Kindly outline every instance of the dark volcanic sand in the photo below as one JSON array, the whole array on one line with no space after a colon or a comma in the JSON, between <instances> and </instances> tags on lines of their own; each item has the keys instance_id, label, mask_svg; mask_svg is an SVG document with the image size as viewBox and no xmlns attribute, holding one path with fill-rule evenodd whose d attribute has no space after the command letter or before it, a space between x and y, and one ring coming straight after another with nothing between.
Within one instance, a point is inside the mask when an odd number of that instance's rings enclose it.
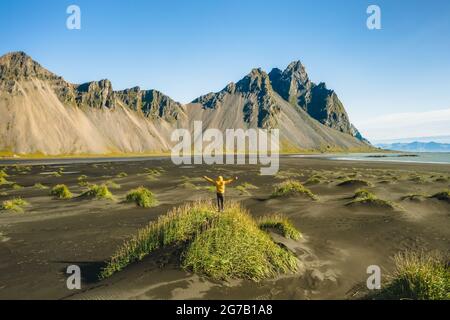
<instances>
[{"instance_id":1,"label":"dark volcanic sand","mask_svg":"<svg viewBox=\"0 0 450 320\"><path fill-rule=\"evenodd\" d=\"M426 197L420 201L402 200L401 197L411 193L433 194L449 187L450 165L358 162L282 157L279 177L259 176L259 166L208 166L176 167L167 159L136 161L32 166L31 172L19 173L8 167L9 179L25 187L16 191L7 185L0 186L0 201L20 196L31 203L24 213L0 212L0 299L59 299L64 298L87 299L183 299L187 298L250 299L335 299L360 297L367 278L366 269L369 265L379 265L385 275L392 270L391 256L404 249L448 250L450 246L450 203ZM130 266L123 271L104 281L97 281L97 275L102 265L123 241L129 238L140 228L178 204L201 198L213 198L215 193L205 190L194 190L181 185L188 176L195 185L208 186L197 177L204 175L216 176L221 174L227 177L238 175L240 179L234 186L247 182L260 187L249 195L241 195L233 188L227 189L227 199L239 200L255 216L278 212L286 214L305 237L298 242L281 240L297 254L302 263L299 273L257 283L247 281L213 282L178 268L177 254L168 250L153 253L141 262ZM39 190L32 185L39 182L50 187L59 183L67 184L76 195L83 192L76 179L84 173L90 183L101 183L111 179L122 186L117 190L111 189L117 201L81 200L55 200L48 196L49 190ZM367 188L383 199L390 200L401 206L401 210L362 206L346 206L356 187L337 187L343 176L352 176L372 182L373 186ZM322 177L322 183L307 186L320 197L318 202L306 198L270 199L273 184L290 176L305 182L314 172ZM121 202L127 191L142 184L156 193L161 205L150 209L143 209ZM80 265L83 278L82 289L71 291L66 288L66 267L73 264ZM154 181L147 180L144 169L161 167L166 171ZM61 166L65 173L60 177L51 177L41 172L57 171ZM416 172L426 180L420 183L413 179ZM122 171L128 173L128 177L118 178L114 177ZM435 181L441 175L447 179Z\"/></svg>"}]
</instances>

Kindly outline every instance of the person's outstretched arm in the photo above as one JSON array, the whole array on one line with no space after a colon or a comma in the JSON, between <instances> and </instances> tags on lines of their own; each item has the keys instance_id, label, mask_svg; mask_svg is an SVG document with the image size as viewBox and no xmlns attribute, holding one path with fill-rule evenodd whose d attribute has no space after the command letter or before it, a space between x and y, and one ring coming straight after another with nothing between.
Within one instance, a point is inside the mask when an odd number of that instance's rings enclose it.
<instances>
[{"instance_id":1,"label":"person's outstretched arm","mask_svg":"<svg viewBox=\"0 0 450 320\"><path fill-rule=\"evenodd\" d=\"M215 184L215 181L212 179L206 176L203 176L204 179L209 182L213 184Z\"/></svg>"},{"instance_id":2,"label":"person's outstretched arm","mask_svg":"<svg viewBox=\"0 0 450 320\"><path fill-rule=\"evenodd\" d=\"M239 179L238 178L237 176L231 179L223 181L225 182L225 184L233 183L231 182L233 182Z\"/></svg>"}]
</instances>

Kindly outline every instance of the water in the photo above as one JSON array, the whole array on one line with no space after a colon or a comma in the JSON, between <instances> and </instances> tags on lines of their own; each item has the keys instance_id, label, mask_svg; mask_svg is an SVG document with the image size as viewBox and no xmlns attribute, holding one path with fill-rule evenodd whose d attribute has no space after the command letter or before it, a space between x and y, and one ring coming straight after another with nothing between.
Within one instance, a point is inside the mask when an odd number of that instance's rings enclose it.
<instances>
[{"instance_id":1,"label":"water","mask_svg":"<svg viewBox=\"0 0 450 320\"><path fill-rule=\"evenodd\" d=\"M295 155L291 157L318 157L327 159L338 160L368 161L387 162L399 162L422 163L450 164L450 153L431 153L426 152L422 153L363 153L341 154L312 155Z\"/></svg>"}]
</instances>

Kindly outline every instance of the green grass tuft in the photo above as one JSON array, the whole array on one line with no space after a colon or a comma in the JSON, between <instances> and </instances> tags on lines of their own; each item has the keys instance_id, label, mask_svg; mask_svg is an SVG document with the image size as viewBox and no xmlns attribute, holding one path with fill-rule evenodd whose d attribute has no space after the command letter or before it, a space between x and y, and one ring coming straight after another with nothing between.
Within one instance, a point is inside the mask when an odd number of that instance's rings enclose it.
<instances>
[{"instance_id":1,"label":"green grass tuft","mask_svg":"<svg viewBox=\"0 0 450 320\"><path fill-rule=\"evenodd\" d=\"M123 244L110 260L105 268L101 271L100 277L105 278L133 263L142 259L153 251L164 247L181 245L185 249L181 256L181 266L186 269L216 279L244 278L257 281L266 278L272 277L280 273L295 271L297 267L297 258L290 252L273 242L269 235L258 228L257 224L241 206L235 203L229 203L224 213L217 213L214 205L210 202L199 202L192 204L187 204L173 209L169 212L139 231L135 237Z\"/></svg>"},{"instance_id":2,"label":"green grass tuft","mask_svg":"<svg viewBox=\"0 0 450 320\"><path fill-rule=\"evenodd\" d=\"M112 180L107 180L109 181L105 181L107 182L105 183L108 188L113 189L119 189L121 188L120 184L119 184Z\"/></svg>"},{"instance_id":3,"label":"green grass tuft","mask_svg":"<svg viewBox=\"0 0 450 320\"><path fill-rule=\"evenodd\" d=\"M151 191L146 188L142 186L128 192L126 196L126 201L129 202L133 202L137 204L137 205L141 207L148 208L156 206L158 202L155 196Z\"/></svg>"},{"instance_id":4,"label":"green grass tuft","mask_svg":"<svg viewBox=\"0 0 450 320\"><path fill-rule=\"evenodd\" d=\"M5 210L19 212L23 212L23 208L24 206L28 206L29 204L28 202L20 198L13 198L15 199L7 200L3 201L1 206L1 210Z\"/></svg>"},{"instance_id":5,"label":"green grass tuft","mask_svg":"<svg viewBox=\"0 0 450 320\"><path fill-rule=\"evenodd\" d=\"M291 196L301 194L303 194L314 200L317 200L317 196L313 194L310 190L302 185L299 181L293 180L287 180L285 181L275 185L274 192L273 190L272 196L277 197L287 196Z\"/></svg>"},{"instance_id":6,"label":"green grass tuft","mask_svg":"<svg viewBox=\"0 0 450 320\"><path fill-rule=\"evenodd\" d=\"M253 190L258 189L258 187L252 184L245 182L235 188L237 190L242 194L245 195L249 195L251 194L249 190Z\"/></svg>"},{"instance_id":7,"label":"green grass tuft","mask_svg":"<svg viewBox=\"0 0 450 320\"><path fill-rule=\"evenodd\" d=\"M268 230L272 229L277 231L283 236L295 240L299 240L301 237L301 233L296 229L288 218L283 215L279 214L273 214L271 215L265 216L258 219L258 226L263 230Z\"/></svg>"},{"instance_id":8,"label":"green grass tuft","mask_svg":"<svg viewBox=\"0 0 450 320\"><path fill-rule=\"evenodd\" d=\"M3 168L1 171L0 169L0 180L1 178L5 178L9 177L9 176Z\"/></svg>"},{"instance_id":9,"label":"green grass tuft","mask_svg":"<svg viewBox=\"0 0 450 320\"><path fill-rule=\"evenodd\" d=\"M12 189L15 190L19 190L23 189L23 186L20 185L16 183L15 183L13 184L12 185Z\"/></svg>"},{"instance_id":10,"label":"green grass tuft","mask_svg":"<svg viewBox=\"0 0 450 320\"><path fill-rule=\"evenodd\" d=\"M99 185L93 184L88 186L88 190L84 191L80 196L81 197L85 197L98 199L113 200L113 195L105 184Z\"/></svg>"},{"instance_id":11,"label":"green grass tuft","mask_svg":"<svg viewBox=\"0 0 450 320\"><path fill-rule=\"evenodd\" d=\"M35 183L33 187L40 190L44 190L50 188L46 186L41 183Z\"/></svg>"},{"instance_id":12,"label":"green grass tuft","mask_svg":"<svg viewBox=\"0 0 450 320\"><path fill-rule=\"evenodd\" d=\"M376 195L369 191L365 189L358 189L353 197L353 200L346 204L348 205L363 204L367 204L372 205L393 209L395 208L395 205L390 201L379 199Z\"/></svg>"},{"instance_id":13,"label":"green grass tuft","mask_svg":"<svg viewBox=\"0 0 450 320\"><path fill-rule=\"evenodd\" d=\"M63 184L58 184L51 189L50 194L52 196L53 196L58 199L71 199L73 195L72 194L67 186Z\"/></svg>"},{"instance_id":14,"label":"green grass tuft","mask_svg":"<svg viewBox=\"0 0 450 320\"><path fill-rule=\"evenodd\" d=\"M0 176L0 185L5 185L10 184L13 182L8 181L5 177Z\"/></svg>"},{"instance_id":15,"label":"green grass tuft","mask_svg":"<svg viewBox=\"0 0 450 320\"><path fill-rule=\"evenodd\" d=\"M115 176L118 178L123 178L128 176L128 174L124 172L122 172L118 174Z\"/></svg>"},{"instance_id":16,"label":"green grass tuft","mask_svg":"<svg viewBox=\"0 0 450 320\"><path fill-rule=\"evenodd\" d=\"M387 284L382 287L381 291L370 297L375 299L396 300L402 299L425 300L450 300L450 266L448 256L446 257L436 252L417 252L407 251L398 254L394 257L395 267L394 273L390 276Z\"/></svg>"}]
</instances>

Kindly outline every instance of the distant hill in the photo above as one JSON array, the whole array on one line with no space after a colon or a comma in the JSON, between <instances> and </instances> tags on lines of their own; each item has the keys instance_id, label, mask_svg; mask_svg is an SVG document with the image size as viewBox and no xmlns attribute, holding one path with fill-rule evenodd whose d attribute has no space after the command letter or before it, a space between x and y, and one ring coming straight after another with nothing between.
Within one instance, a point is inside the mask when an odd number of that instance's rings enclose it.
<instances>
[{"instance_id":1,"label":"distant hill","mask_svg":"<svg viewBox=\"0 0 450 320\"><path fill-rule=\"evenodd\" d=\"M376 144L375 146L383 149L399 151L414 152L450 152L450 144L446 143L428 142L421 142L415 141L408 143L400 143L380 144Z\"/></svg>"},{"instance_id":2,"label":"distant hill","mask_svg":"<svg viewBox=\"0 0 450 320\"><path fill-rule=\"evenodd\" d=\"M204 129L215 128L222 130L230 128L280 128L281 151L352 151L373 150L371 146L351 123L343 105L334 91L327 88L324 83L317 85L310 81L303 65L298 61L292 63L283 71L274 68L269 74L260 69L254 69L237 83L230 83L220 92L207 94L196 99L190 104L180 104L157 90L142 90L136 87L116 92L108 79L80 84L73 84L47 70L23 52L13 52L0 57L0 151L24 154L40 153L49 155L163 152L169 151L174 143L170 140L171 134L176 127L192 130L194 120L203 120Z\"/></svg>"}]
</instances>

